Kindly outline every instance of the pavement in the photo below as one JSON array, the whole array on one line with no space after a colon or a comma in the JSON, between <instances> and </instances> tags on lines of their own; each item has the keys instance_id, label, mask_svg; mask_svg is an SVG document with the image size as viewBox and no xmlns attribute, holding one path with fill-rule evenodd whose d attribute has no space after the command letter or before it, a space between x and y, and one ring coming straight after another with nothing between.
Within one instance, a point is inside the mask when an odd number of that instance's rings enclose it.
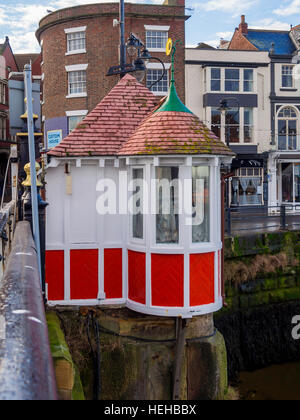
<instances>
[{"instance_id":1,"label":"pavement","mask_svg":"<svg viewBox=\"0 0 300 420\"><path fill-rule=\"evenodd\" d=\"M249 235L255 233L264 233L281 231L280 218L280 213L273 214L269 214L265 212L254 213L254 212L249 213L243 212L236 213L232 212L231 215L231 235L225 234L226 236L239 235ZM286 218L286 229L284 230L289 230L293 231L300 230L300 212L295 213L287 213Z\"/></svg>"}]
</instances>

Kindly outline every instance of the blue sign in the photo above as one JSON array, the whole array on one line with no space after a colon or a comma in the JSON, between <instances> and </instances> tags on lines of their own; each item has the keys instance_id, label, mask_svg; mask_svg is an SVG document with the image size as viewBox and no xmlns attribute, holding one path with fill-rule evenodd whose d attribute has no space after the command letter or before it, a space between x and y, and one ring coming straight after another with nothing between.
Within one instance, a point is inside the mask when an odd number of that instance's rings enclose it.
<instances>
[{"instance_id":1,"label":"blue sign","mask_svg":"<svg viewBox=\"0 0 300 420\"><path fill-rule=\"evenodd\" d=\"M52 131L48 131L47 134L47 139L48 149L51 149L59 145L62 140L62 130L54 130Z\"/></svg>"}]
</instances>

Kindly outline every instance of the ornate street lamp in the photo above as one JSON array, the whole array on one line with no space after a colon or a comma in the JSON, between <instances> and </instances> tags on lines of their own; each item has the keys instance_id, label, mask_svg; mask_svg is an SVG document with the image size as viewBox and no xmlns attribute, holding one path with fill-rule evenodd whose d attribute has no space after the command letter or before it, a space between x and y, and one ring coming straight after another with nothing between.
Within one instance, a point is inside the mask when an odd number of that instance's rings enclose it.
<instances>
[{"instance_id":1,"label":"ornate street lamp","mask_svg":"<svg viewBox=\"0 0 300 420\"><path fill-rule=\"evenodd\" d=\"M162 67L162 75L148 87L150 89L164 78L166 71L164 63L158 57L152 57L141 40L132 33L131 33L125 45L125 11L124 0L120 0L120 19L118 23L120 26L120 66L112 66L108 71L107 76L119 75L122 77L128 73L132 73L140 83L144 80L147 70L147 65L150 60L155 60L161 63ZM126 51L133 60L131 64L126 62ZM134 59L135 55L138 58Z\"/></svg>"}]
</instances>

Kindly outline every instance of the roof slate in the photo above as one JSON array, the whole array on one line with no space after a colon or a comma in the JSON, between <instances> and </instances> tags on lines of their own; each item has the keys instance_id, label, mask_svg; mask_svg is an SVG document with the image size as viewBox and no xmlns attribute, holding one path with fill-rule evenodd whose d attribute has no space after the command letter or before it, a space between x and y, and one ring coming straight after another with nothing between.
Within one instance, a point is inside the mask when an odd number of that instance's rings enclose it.
<instances>
[{"instance_id":1,"label":"roof slate","mask_svg":"<svg viewBox=\"0 0 300 420\"><path fill-rule=\"evenodd\" d=\"M126 74L110 92L82 122L57 146L47 153L53 156L63 157L98 156L113 156L117 155L120 148L142 121L154 108L157 104L157 97L144 86L138 82L133 76Z\"/></svg>"},{"instance_id":2,"label":"roof slate","mask_svg":"<svg viewBox=\"0 0 300 420\"><path fill-rule=\"evenodd\" d=\"M282 55L289 55L295 52L295 47L289 35L289 32L280 31L276 31L256 30L248 29L248 34L244 36L257 48L261 51L270 51L272 48L272 43L274 43L275 50L275 54Z\"/></svg>"}]
</instances>

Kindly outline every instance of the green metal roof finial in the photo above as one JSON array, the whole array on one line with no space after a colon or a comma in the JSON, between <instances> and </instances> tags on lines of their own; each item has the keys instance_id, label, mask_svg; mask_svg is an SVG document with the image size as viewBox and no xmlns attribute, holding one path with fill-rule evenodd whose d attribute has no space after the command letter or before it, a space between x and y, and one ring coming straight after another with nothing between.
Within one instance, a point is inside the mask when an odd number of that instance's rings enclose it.
<instances>
[{"instance_id":1,"label":"green metal roof finial","mask_svg":"<svg viewBox=\"0 0 300 420\"><path fill-rule=\"evenodd\" d=\"M178 96L175 85L175 60L176 46L178 43L181 44L183 43L177 39L172 47L171 76L171 80L169 90L168 98L156 112L171 111L175 112L179 112L192 113L182 102Z\"/></svg>"}]
</instances>

